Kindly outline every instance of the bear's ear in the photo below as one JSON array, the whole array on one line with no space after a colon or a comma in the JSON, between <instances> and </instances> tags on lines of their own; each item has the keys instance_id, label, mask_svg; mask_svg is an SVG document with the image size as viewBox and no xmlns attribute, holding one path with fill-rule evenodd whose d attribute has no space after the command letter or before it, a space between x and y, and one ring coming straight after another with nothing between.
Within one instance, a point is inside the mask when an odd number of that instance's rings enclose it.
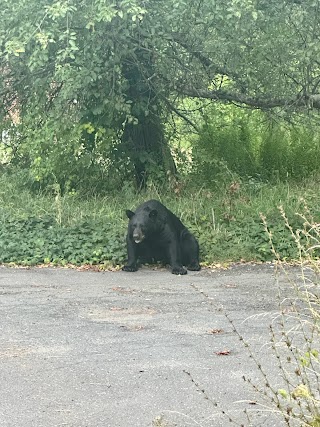
<instances>
[{"instance_id":1,"label":"bear's ear","mask_svg":"<svg viewBox=\"0 0 320 427\"><path fill-rule=\"evenodd\" d=\"M126 210L126 214L129 219L130 219L136 214L130 210Z\"/></svg>"},{"instance_id":2,"label":"bear's ear","mask_svg":"<svg viewBox=\"0 0 320 427\"><path fill-rule=\"evenodd\" d=\"M149 216L149 217L153 219L156 218L158 213L157 210L154 209L150 211Z\"/></svg>"}]
</instances>

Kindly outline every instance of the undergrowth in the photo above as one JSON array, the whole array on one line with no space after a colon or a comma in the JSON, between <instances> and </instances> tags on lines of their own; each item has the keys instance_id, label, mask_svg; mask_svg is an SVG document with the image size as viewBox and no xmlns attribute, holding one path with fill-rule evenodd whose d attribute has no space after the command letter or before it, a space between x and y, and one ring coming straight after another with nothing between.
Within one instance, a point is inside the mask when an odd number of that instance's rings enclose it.
<instances>
[{"instance_id":1,"label":"undergrowth","mask_svg":"<svg viewBox=\"0 0 320 427\"><path fill-rule=\"evenodd\" d=\"M128 187L105 197L83 197L76 193L61 194L58 186L52 188L51 194L34 194L20 186L13 178L4 174L0 179L0 263L12 263L26 265L49 264L63 265L68 264L96 264L104 267L121 265L126 257L125 238L127 223L124 209L133 209L142 202L152 198L158 199L174 212L198 238L201 250L201 261L203 265L244 261L267 261L275 258L270 251L270 243L263 226L259 213L263 212L268 218L270 230L274 236L276 246L281 258L287 260L298 259L297 247L277 208L279 204L283 205L294 229L301 228L304 220L295 212L301 212L306 203L310 206L316 222L320 220L320 195L312 188L317 188L318 184L316 179L297 186L282 183L273 186L257 182L228 181L217 190L195 189L187 185L164 191L151 184L146 192L137 194ZM318 257L318 249L314 248L313 255Z\"/></svg>"}]
</instances>

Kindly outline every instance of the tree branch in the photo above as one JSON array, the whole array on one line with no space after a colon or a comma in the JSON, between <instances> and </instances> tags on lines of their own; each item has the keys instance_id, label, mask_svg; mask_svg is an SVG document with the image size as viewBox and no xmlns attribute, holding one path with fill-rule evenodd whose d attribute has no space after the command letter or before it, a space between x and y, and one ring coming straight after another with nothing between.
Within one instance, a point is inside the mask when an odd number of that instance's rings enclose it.
<instances>
[{"instance_id":1,"label":"tree branch","mask_svg":"<svg viewBox=\"0 0 320 427\"><path fill-rule=\"evenodd\" d=\"M163 98L165 102L171 110L184 120L195 129L198 134L200 130L188 117L187 117L170 103L166 98Z\"/></svg>"},{"instance_id":2,"label":"tree branch","mask_svg":"<svg viewBox=\"0 0 320 427\"><path fill-rule=\"evenodd\" d=\"M316 109L320 109L320 94L316 94L300 96L293 98L272 98L252 97L241 94L230 92L223 90L217 90L213 91L201 89L189 88L183 88L180 94L194 98L199 98L238 103L240 104L244 104L253 108L264 109L270 109L278 107L307 107Z\"/></svg>"}]
</instances>

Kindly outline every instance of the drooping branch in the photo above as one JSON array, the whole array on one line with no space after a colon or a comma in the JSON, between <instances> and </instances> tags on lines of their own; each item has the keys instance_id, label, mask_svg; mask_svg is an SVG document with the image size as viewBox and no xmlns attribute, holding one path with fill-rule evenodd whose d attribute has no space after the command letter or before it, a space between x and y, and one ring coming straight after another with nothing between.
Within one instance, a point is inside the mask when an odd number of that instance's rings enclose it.
<instances>
[{"instance_id":1,"label":"drooping branch","mask_svg":"<svg viewBox=\"0 0 320 427\"><path fill-rule=\"evenodd\" d=\"M183 88L183 95L195 98L209 99L218 101L231 102L246 105L253 108L262 109L270 109L278 107L293 108L293 107L298 108L298 107L314 109L320 109L320 94L304 95L291 98L278 98L256 97L251 97L247 95L224 90L210 90L191 88Z\"/></svg>"},{"instance_id":2,"label":"drooping branch","mask_svg":"<svg viewBox=\"0 0 320 427\"><path fill-rule=\"evenodd\" d=\"M283 77L292 81L296 87L296 92L293 96L292 93L280 98L273 94L266 92L260 95L251 95L245 76L231 68L216 63L210 57L206 55L204 50L195 43L188 41L188 37L184 37L180 34L174 32L169 39L181 48L204 69L209 80L202 88L199 84L191 82L187 83L188 79L180 85L177 91L180 95L213 100L224 102L228 102L246 106L252 108L269 110L278 107L289 110L298 109L320 109L320 95L317 90L320 85L320 78L313 79L309 76L308 82L301 81L294 75L286 70L282 70ZM215 78L219 75L235 83L240 90L220 88L216 86ZM264 55L264 59L270 64L276 66L275 59ZM211 87L211 90L206 88Z\"/></svg>"}]
</instances>

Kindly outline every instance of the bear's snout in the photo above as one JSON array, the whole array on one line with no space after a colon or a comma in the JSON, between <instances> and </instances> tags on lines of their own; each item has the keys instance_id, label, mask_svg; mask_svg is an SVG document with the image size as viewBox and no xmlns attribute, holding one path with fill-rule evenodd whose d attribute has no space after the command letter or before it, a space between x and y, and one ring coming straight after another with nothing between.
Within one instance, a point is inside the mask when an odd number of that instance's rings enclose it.
<instances>
[{"instance_id":1,"label":"bear's snout","mask_svg":"<svg viewBox=\"0 0 320 427\"><path fill-rule=\"evenodd\" d=\"M138 230L134 230L133 234L133 238L136 244L141 243L144 239L145 238L144 234L141 229L136 229Z\"/></svg>"}]
</instances>

